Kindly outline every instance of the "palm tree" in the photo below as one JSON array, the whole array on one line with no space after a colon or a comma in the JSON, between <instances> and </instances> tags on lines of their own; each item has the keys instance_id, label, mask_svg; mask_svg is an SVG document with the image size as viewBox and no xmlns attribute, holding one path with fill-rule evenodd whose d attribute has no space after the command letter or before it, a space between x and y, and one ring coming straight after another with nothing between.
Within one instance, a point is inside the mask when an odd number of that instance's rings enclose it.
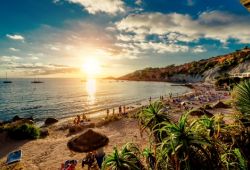
<instances>
[{"instance_id":1,"label":"palm tree","mask_svg":"<svg viewBox=\"0 0 250 170\"><path fill-rule=\"evenodd\" d=\"M117 147L115 147L113 153L112 153L106 157L102 165L102 169L105 170L139 170L144 169L142 164L140 160L138 154L139 156L140 152L137 146L131 143L129 143L124 146L123 147L121 151L118 151Z\"/></svg>"},{"instance_id":2,"label":"palm tree","mask_svg":"<svg viewBox=\"0 0 250 170\"><path fill-rule=\"evenodd\" d=\"M242 82L235 87L234 90L233 95L236 108L244 115L244 117L250 120L250 80Z\"/></svg>"},{"instance_id":3,"label":"palm tree","mask_svg":"<svg viewBox=\"0 0 250 170\"><path fill-rule=\"evenodd\" d=\"M153 103L152 103L146 108L142 109L142 110L139 115L139 121L142 126L142 131L146 129L147 128L149 128L153 134L156 142L159 142L158 134L154 132L153 133L154 129L158 129L159 127L157 126L161 125L162 122L170 122L170 118L169 114L165 111L165 108L162 102L157 101Z\"/></svg>"},{"instance_id":4,"label":"palm tree","mask_svg":"<svg viewBox=\"0 0 250 170\"><path fill-rule=\"evenodd\" d=\"M196 167L202 167L201 169L205 167L211 168L210 158L210 154L207 148L211 146L210 140L206 136L202 135L194 128L197 121L194 121L188 124L187 119L188 114L183 114L177 123L163 123L163 125L159 131L160 134L167 133L167 138L165 135L161 138L162 142L158 149L160 153L159 160L157 161L167 160L166 164L170 164L173 168L177 170L182 169L188 169Z\"/></svg>"}]
</instances>

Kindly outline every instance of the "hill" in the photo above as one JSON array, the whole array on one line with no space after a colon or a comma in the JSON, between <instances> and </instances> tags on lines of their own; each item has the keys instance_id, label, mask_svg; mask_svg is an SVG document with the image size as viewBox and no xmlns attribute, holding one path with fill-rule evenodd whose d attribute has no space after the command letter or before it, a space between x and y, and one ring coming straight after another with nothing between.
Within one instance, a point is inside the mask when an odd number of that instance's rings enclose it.
<instances>
[{"instance_id":1,"label":"hill","mask_svg":"<svg viewBox=\"0 0 250 170\"><path fill-rule=\"evenodd\" d=\"M138 70L132 73L122 76L117 79L124 80L147 81L158 81L181 82L190 82L209 81L213 81L217 77L224 74L232 74L237 73L250 72L250 48L246 47L231 53L197 61L195 61L176 66L177 65L171 65L161 68L154 68L150 67L142 70Z\"/></svg>"}]
</instances>

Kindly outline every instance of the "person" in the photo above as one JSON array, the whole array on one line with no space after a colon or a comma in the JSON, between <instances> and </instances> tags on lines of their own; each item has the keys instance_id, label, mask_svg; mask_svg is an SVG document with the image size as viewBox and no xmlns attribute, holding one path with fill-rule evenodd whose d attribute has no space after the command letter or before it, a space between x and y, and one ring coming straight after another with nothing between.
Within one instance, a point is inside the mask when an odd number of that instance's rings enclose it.
<instances>
[{"instance_id":1,"label":"person","mask_svg":"<svg viewBox=\"0 0 250 170\"><path fill-rule=\"evenodd\" d=\"M94 155L97 162L99 168L101 169L103 160L104 160L105 154L103 147L100 148L94 152Z\"/></svg>"},{"instance_id":2,"label":"person","mask_svg":"<svg viewBox=\"0 0 250 170\"><path fill-rule=\"evenodd\" d=\"M127 107L123 106L123 111L125 115L126 113L126 108Z\"/></svg>"},{"instance_id":3,"label":"person","mask_svg":"<svg viewBox=\"0 0 250 170\"><path fill-rule=\"evenodd\" d=\"M119 106L119 114L121 114L122 110L121 106Z\"/></svg>"},{"instance_id":4,"label":"person","mask_svg":"<svg viewBox=\"0 0 250 170\"><path fill-rule=\"evenodd\" d=\"M80 119L81 121L80 115L77 115L77 120L76 124L80 124Z\"/></svg>"},{"instance_id":5,"label":"person","mask_svg":"<svg viewBox=\"0 0 250 170\"><path fill-rule=\"evenodd\" d=\"M73 122L75 126L76 124L77 126L77 118L75 118Z\"/></svg>"},{"instance_id":6,"label":"person","mask_svg":"<svg viewBox=\"0 0 250 170\"><path fill-rule=\"evenodd\" d=\"M150 104L152 99L150 95L149 100L149 102Z\"/></svg>"},{"instance_id":7,"label":"person","mask_svg":"<svg viewBox=\"0 0 250 170\"><path fill-rule=\"evenodd\" d=\"M107 117L109 117L109 109L107 109Z\"/></svg>"},{"instance_id":8,"label":"person","mask_svg":"<svg viewBox=\"0 0 250 170\"><path fill-rule=\"evenodd\" d=\"M87 121L87 118L85 114L83 114L82 117L82 121Z\"/></svg>"},{"instance_id":9,"label":"person","mask_svg":"<svg viewBox=\"0 0 250 170\"><path fill-rule=\"evenodd\" d=\"M95 156L94 156L93 152L88 152L86 156L82 161L82 169L85 165L85 163L88 167L88 170L90 170L90 169L94 164L95 160Z\"/></svg>"},{"instance_id":10,"label":"person","mask_svg":"<svg viewBox=\"0 0 250 170\"><path fill-rule=\"evenodd\" d=\"M115 113L115 108L113 108L113 117Z\"/></svg>"},{"instance_id":11,"label":"person","mask_svg":"<svg viewBox=\"0 0 250 170\"><path fill-rule=\"evenodd\" d=\"M63 164L61 166L61 170L75 170L75 168L77 164L77 160L68 160Z\"/></svg>"}]
</instances>

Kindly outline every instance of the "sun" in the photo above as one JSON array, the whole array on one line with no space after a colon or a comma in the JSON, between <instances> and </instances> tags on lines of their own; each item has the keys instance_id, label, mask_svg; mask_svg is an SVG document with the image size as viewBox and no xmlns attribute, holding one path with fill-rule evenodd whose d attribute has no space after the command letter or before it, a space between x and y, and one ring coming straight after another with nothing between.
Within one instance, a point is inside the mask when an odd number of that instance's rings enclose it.
<instances>
[{"instance_id":1,"label":"sun","mask_svg":"<svg viewBox=\"0 0 250 170\"><path fill-rule=\"evenodd\" d=\"M85 73L87 77L92 77L92 78L97 76L100 72L101 68L100 64L98 60L94 58L87 58L82 66L83 70Z\"/></svg>"}]
</instances>

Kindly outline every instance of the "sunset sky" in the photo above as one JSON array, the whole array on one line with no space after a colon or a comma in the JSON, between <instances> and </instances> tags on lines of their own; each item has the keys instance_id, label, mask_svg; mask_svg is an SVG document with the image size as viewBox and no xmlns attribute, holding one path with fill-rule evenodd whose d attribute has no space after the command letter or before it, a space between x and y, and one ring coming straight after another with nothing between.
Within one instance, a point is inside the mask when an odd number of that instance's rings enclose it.
<instances>
[{"instance_id":1,"label":"sunset sky","mask_svg":"<svg viewBox=\"0 0 250 170\"><path fill-rule=\"evenodd\" d=\"M0 9L0 77L4 77L6 71L10 77L84 77L91 71L96 72L98 77L115 76L120 76L135 70L147 67L161 67L173 64L179 64L230 52L250 44L250 13L240 4L239 0L1 0Z\"/></svg>"}]
</instances>

